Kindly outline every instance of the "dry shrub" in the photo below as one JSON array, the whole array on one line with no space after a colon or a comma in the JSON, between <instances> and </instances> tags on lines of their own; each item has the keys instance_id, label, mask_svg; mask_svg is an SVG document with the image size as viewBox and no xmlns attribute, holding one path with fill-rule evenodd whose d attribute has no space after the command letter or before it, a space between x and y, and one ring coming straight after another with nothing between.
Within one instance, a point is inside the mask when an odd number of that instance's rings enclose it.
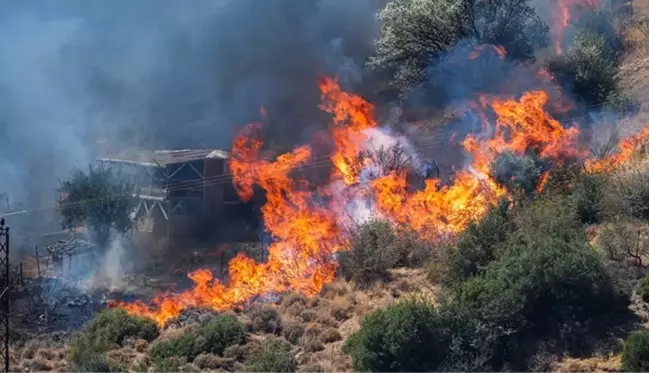
<instances>
[{"instance_id":1,"label":"dry shrub","mask_svg":"<svg viewBox=\"0 0 649 373\"><path fill-rule=\"evenodd\" d=\"M107 352L107 357L111 360L116 362L122 365L127 366L137 355L134 349L128 348L123 348L121 349Z\"/></svg>"},{"instance_id":2,"label":"dry shrub","mask_svg":"<svg viewBox=\"0 0 649 373\"><path fill-rule=\"evenodd\" d=\"M310 297L306 305L308 309L309 308L315 308L319 306L325 299L318 297Z\"/></svg>"},{"instance_id":3,"label":"dry shrub","mask_svg":"<svg viewBox=\"0 0 649 373\"><path fill-rule=\"evenodd\" d=\"M247 314L251 321L250 330L253 332L258 332L280 334L281 332L281 321L278 313L274 306L266 304L252 307L247 310Z\"/></svg>"},{"instance_id":4,"label":"dry shrub","mask_svg":"<svg viewBox=\"0 0 649 373\"><path fill-rule=\"evenodd\" d=\"M324 330L323 330L321 334L319 335L319 339L324 343L331 343L339 341L343 338L342 337L336 328L328 328Z\"/></svg>"},{"instance_id":5,"label":"dry shrub","mask_svg":"<svg viewBox=\"0 0 649 373\"><path fill-rule=\"evenodd\" d=\"M226 371L234 371L235 363L235 359L232 358L222 357L212 354L200 354L194 359L193 364L201 370L210 370L210 371L222 369Z\"/></svg>"},{"instance_id":6,"label":"dry shrub","mask_svg":"<svg viewBox=\"0 0 649 373\"><path fill-rule=\"evenodd\" d=\"M22 350L21 353L21 357L20 355L21 360L32 359L35 355L37 351L40 347L40 344L36 341L29 341Z\"/></svg>"},{"instance_id":7,"label":"dry shrub","mask_svg":"<svg viewBox=\"0 0 649 373\"><path fill-rule=\"evenodd\" d=\"M611 177L607 183L602 202L604 210L608 216L617 217L625 217L637 219L645 221L649 221L649 171L637 169L633 169L626 172L617 174Z\"/></svg>"},{"instance_id":8,"label":"dry shrub","mask_svg":"<svg viewBox=\"0 0 649 373\"><path fill-rule=\"evenodd\" d=\"M60 360L64 358L64 353L62 350L58 350L49 348L40 348L36 353L36 358L38 359L51 360Z\"/></svg>"},{"instance_id":9,"label":"dry shrub","mask_svg":"<svg viewBox=\"0 0 649 373\"><path fill-rule=\"evenodd\" d=\"M25 363L26 363L25 367L29 369L29 371L35 372L39 372L48 371L52 370L52 366L50 362L46 360L35 358L36 359L26 360Z\"/></svg>"},{"instance_id":10,"label":"dry shrub","mask_svg":"<svg viewBox=\"0 0 649 373\"><path fill-rule=\"evenodd\" d=\"M625 262L641 268L646 268L645 262L649 257L649 230L644 226L622 221L618 221L605 226L602 230L599 237L599 242L602 249L609 259L618 262Z\"/></svg>"},{"instance_id":11,"label":"dry shrub","mask_svg":"<svg viewBox=\"0 0 649 373\"><path fill-rule=\"evenodd\" d=\"M317 316L317 312L315 310L311 309L307 309L303 311L302 311L299 316L305 322L311 322L315 320Z\"/></svg>"},{"instance_id":12,"label":"dry shrub","mask_svg":"<svg viewBox=\"0 0 649 373\"><path fill-rule=\"evenodd\" d=\"M366 287L378 282L382 282L390 279L389 269L395 267L401 260L402 254L400 244L396 233L391 223L377 220L363 224L350 234L350 249L338 254L339 272L346 280L352 280L360 286Z\"/></svg>"},{"instance_id":13,"label":"dry shrub","mask_svg":"<svg viewBox=\"0 0 649 373\"><path fill-rule=\"evenodd\" d=\"M149 342L143 339L138 339L134 341L133 348L138 352L143 352L148 348L149 344Z\"/></svg>"},{"instance_id":14,"label":"dry shrub","mask_svg":"<svg viewBox=\"0 0 649 373\"><path fill-rule=\"evenodd\" d=\"M135 372L147 372L149 366L151 362L148 356L146 355L137 355L132 361L130 365L129 370Z\"/></svg>"},{"instance_id":15,"label":"dry shrub","mask_svg":"<svg viewBox=\"0 0 649 373\"><path fill-rule=\"evenodd\" d=\"M227 358L231 358L239 362L243 362L247 360L252 356L259 352L262 347L260 341L252 340L246 344L240 345L234 345L230 346L223 351L223 356Z\"/></svg>"},{"instance_id":16,"label":"dry shrub","mask_svg":"<svg viewBox=\"0 0 649 373\"><path fill-rule=\"evenodd\" d=\"M288 314L292 316L297 316L301 311L305 309L308 302L308 300L304 295L297 293L293 293L284 297L280 306L280 311Z\"/></svg>"},{"instance_id":17,"label":"dry shrub","mask_svg":"<svg viewBox=\"0 0 649 373\"><path fill-rule=\"evenodd\" d=\"M329 306L325 307L323 307L319 308L317 312L317 316L315 320L318 323L324 326L334 327L338 326L338 322L335 319L331 317L331 310Z\"/></svg>"},{"instance_id":18,"label":"dry shrub","mask_svg":"<svg viewBox=\"0 0 649 373\"><path fill-rule=\"evenodd\" d=\"M308 341L313 340L318 338L322 331L322 329L320 325L316 323L308 323L304 331L304 336L303 334L304 339Z\"/></svg>"},{"instance_id":19,"label":"dry shrub","mask_svg":"<svg viewBox=\"0 0 649 373\"><path fill-rule=\"evenodd\" d=\"M310 353L312 353L324 350L325 346L324 346L323 342L318 339L313 339L315 340L311 340L306 343L305 343L303 347L305 352Z\"/></svg>"},{"instance_id":20,"label":"dry shrub","mask_svg":"<svg viewBox=\"0 0 649 373\"><path fill-rule=\"evenodd\" d=\"M300 367L297 372L312 373L320 373L325 372L325 371L322 366L321 366L317 363L310 363Z\"/></svg>"},{"instance_id":21,"label":"dry shrub","mask_svg":"<svg viewBox=\"0 0 649 373\"><path fill-rule=\"evenodd\" d=\"M288 341L293 344L297 344L302 336L304 335L305 328L301 323L294 322L284 324L281 335Z\"/></svg>"},{"instance_id":22,"label":"dry shrub","mask_svg":"<svg viewBox=\"0 0 649 373\"><path fill-rule=\"evenodd\" d=\"M349 283L341 281L337 281L325 284L320 294L321 297L327 299L333 299L337 297L344 296L352 292L352 289Z\"/></svg>"},{"instance_id":23,"label":"dry shrub","mask_svg":"<svg viewBox=\"0 0 649 373\"><path fill-rule=\"evenodd\" d=\"M351 311L353 308L353 304L347 303L342 300L332 302L330 308L329 314L337 321L345 321L351 317ZM339 299L341 298L336 298Z\"/></svg>"}]
</instances>

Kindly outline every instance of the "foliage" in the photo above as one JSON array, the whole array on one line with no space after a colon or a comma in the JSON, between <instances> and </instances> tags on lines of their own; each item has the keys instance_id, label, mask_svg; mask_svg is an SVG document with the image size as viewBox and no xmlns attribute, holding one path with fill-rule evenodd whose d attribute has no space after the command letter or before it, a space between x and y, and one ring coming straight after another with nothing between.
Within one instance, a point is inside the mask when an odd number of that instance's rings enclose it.
<instances>
[{"instance_id":1,"label":"foliage","mask_svg":"<svg viewBox=\"0 0 649 373\"><path fill-rule=\"evenodd\" d=\"M459 41L465 39L472 39L479 43L501 45L506 49L510 57L517 60L532 60L535 51L548 44L548 28L535 13L527 0L511 2L497 2L486 0L393 0L378 14L381 25L381 35L377 42L377 55L368 62L370 67L379 70L386 70L393 74L393 84L402 92L407 92L427 80L427 68L444 53L454 48Z\"/></svg>"},{"instance_id":2,"label":"foliage","mask_svg":"<svg viewBox=\"0 0 649 373\"><path fill-rule=\"evenodd\" d=\"M610 214L625 216L645 221L649 221L649 175L646 171L636 170L636 171L613 177L605 200L605 205Z\"/></svg>"},{"instance_id":3,"label":"foliage","mask_svg":"<svg viewBox=\"0 0 649 373\"><path fill-rule=\"evenodd\" d=\"M580 99L584 105L598 105L606 103L611 95L618 91L618 82L616 77L619 67L619 57L609 44L604 36L588 29L581 29L575 36L572 44L567 53L549 61L547 66L548 70L560 84L570 88Z\"/></svg>"},{"instance_id":4,"label":"foliage","mask_svg":"<svg viewBox=\"0 0 649 373\"><path fill-rule=\"evenodd\" d=\"M644 277L639 281L638 288L638 293L643 301L647 303L649 303L649 277Z\"/></svg>"},{"instance_id":5,"label":"foliage","mask_svg":"<svg viewBox=\"0 0 649 373\"><path fill-rule=\"evenodd\" d=\"M397 234L392 226L389 222L377 220L363 224L351 233L349 250L339 253L339 267L341 275L348 280L352 280L363 286L369 285L376 281L385 279L389 277L388 269L392 268L400 261L402 253L401 252Z\"/></svg>"},{"instance_id":6,"label":"foliage","mask_svg":"<svg viewBox=\"0 0 649 373\"><path fill-rule=\"evenodd\" d=\"M59 191L67 196L64 202L60 204L60 210L63 220L63 227L72 228L80 224L84 224L94 236L95 240L100 247L105 249L109 242L111 230L121 233L127 233L132 227L130 215L134 206L133 187L110 168L102 165L98 166L90 165L87 171L76 169L72 171L70 179L61 182Z\"/></svg>"},{"instance_id":7,"label":"foliage","mask_svg":"<svg viewBox=\"0 0 649 373\"><path fill-rule=\"evenodd\" d=\"M568 242L576 242L585 243L587 238L582 225L578 219L576 212L572 204L570 203L569 196L560 195L542 194L528 205L519 207L514 220L516 229L510 238L513 241L529 244L535 243L540 240L550 237Z\"/></svg>"},{"instance_id":8,"label":"foliage","mask_svg":"<svg viewBox=\"0 0 649 373\"><path fill-rule=\"evenodd\" d=\"M636 225L631 222L623 221L616 221L603 227L599 237L600 245L608 259L619 262L626 262L631 263L637 267L644 268L643 258L646 258L649 253L648 233L645 227Z\"/></svg>"},{"instance_id":9,"label":"foliage","mask_svg":"<svg viewBox=\"0 0 649 373\"><path fill-rule=\"evenodd\" d=\"M437 312L431 305L415 301L406 301L375 312L365 318L360 329L347 340L343 347L343 351L351 356L353 361L353 367L355 371L376 371L380 372L397 371L434 371L444 358L446 337Z\"/></svg>"},{"instance_id":10,"label":"foliage","mask_svg":"<svg viewBox=\"0 0 649 373\"><path fill-rule=\"evenodd\" d=\"M574 188L571 198L575 206L576 212L580 221L585 224L596 224L601 222L603 218L603 185L604 181L602 177L598 175L583 174Z\"/></svg>"},{"instance_id":11,"label":"foliage","mask_svg":"<svg viewBox=\"0 0 649 373\"><path fill-rule=\"evenodd\" d=\"M519 192L524 196L528 198L534 195L541 179L542 173L542 166L539 157L532 155L519 156L514 153L508 152L500 155L491 165L491 174L496 182L506 187L510 192Z\"/></svg>"},{"instance_id":12,"label":"foliage","mask_svg":"<svg viewBox=\"0 0 649 373\"><path fill-rule=\"evenodd\" d=\"M518 346L529 346L538 340L551 339L564 348L574 351L586 347L581 345L585 341L584 334L590 324L625 309L626 301L616 288L600 257L583 242L562 240L561 238L545 237L528 244L512 244L503 255L486 270L484 275L467 280L454 294L454 309L464 309L468 311L453 311L457 314L479 315L480 321L495 333L490 338L501 340L495 345L501 350L495 355L504 361L526 354L515 351Z\"/></svg>"},{"instance_id":13,"label":"foliage","mask_svg":"<svg viewBox=\"0 0 649 373\"><path fill-rule=\"evenodd\" d=\"M184 357L190 360L194 359L198 354L205 353L222 354L225 349L232 345L245 343L247 336L244 326L239 322L235 316L227 315L220 315L208 323L193 331L184 334L176 338L157 342L152 345L151 352L151 357L157 360L173 357Z\"/></svg>"},{"instance_id":14,"label":"foliage","mask_svg":"<svg viewBox=\"0 0 649 373\"><path fill-rule=\"evenodd\" d=\"M72 371L83 372L120 372L124 371L124 367L109 359L103 354L99 353L83 353L74 363Z\"/></svg>"},{"instance_id":15,"label":"foliage","mask_svg":"<svg viewBox=\"0 0 649 373\"><path fill-rule=\"evenodd\" d=\"M649 371L649 331L644 330L632 333L625 342L622 355L621 367L622 371L631 372L644 372Z\"/></svg>"},{"instance_id":16,"label":"foliage","mask_svg":"<svg viewBox=\"0 0 649 373\"><path fill-rule=\"evenodd\" d=\"M297 362L294 356L291 352L291 346L283 340L276 340L265 344L260 351L252 356L246 364L246 371L253 372L295 372L297 368Z\"/></svg>"},{"instance_id":17,"label":"foliage","mask_svg":"<svg viewBox=\"0 0 649 373\"><path fill-rule=\"evenodd\" d=\"M507 238L509 234L513 229L512 221L509 210L510 206L508 201L503 199L496 206L492 206L486 216L479 222L470 224L460 237L456 248L449 251L448 257L449 269L448 278L449 282L455 282L460 281L477 274L481 269L492 261L496 259L496 252L498 245L502 244Z\"/></svg>"},{"instance_id":18,"label":"foliage","mask_svg":"<svg viewBox=\"0 0 649 373\"><path fill-rule=\"evenodd\" d=\"M94 317L72 341L70 351L70 360L80 364L85 361L94 364L99 363L90 358L121 344L126 338L131 337L139 338L151 341L157 337L159 332L156 324L152 320L137 316L130 315L122 309L116 308L112 308L99 313Z\"/></svg>"},{"instance_id":19,"label":"foliage","mask_svg":"<svg viewBox=\"0 0 649 373\"><path fill-rule=\"evenodd\" d=\"M258 306L254 306L249 309L247 313L252 322L251 327L251 332L259 332L280 334L282 331L281 319L276 309L268 304L263 304Z\"/></svg>"}]
</instances>

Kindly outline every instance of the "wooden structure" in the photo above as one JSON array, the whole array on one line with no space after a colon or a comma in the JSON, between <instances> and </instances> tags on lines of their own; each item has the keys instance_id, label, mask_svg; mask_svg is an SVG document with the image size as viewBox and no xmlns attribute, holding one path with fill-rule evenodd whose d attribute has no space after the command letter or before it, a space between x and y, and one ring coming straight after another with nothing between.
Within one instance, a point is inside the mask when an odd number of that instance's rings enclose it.
<instances>
[{"instance_id":1,"label":"wooden structure","mask_svg":"<svg viewBox=\"0 0 649 373\"><path fill-rule=\"evenodd\" d=\"M181 239L197 238L204 240L218 239L219 230L226 205L236 205L241 203L232 185L227 160L229 154L221 150L207 149L196 150L164 150L127 152L111 157L99 158L99 162L110 167L114 167L123 175L127 175L136 186L136 195L138 199L133 216L135 224L134 231L139 234L150 234L158 238L165 237L170 241Z\"/></svg>"}]
</instances>

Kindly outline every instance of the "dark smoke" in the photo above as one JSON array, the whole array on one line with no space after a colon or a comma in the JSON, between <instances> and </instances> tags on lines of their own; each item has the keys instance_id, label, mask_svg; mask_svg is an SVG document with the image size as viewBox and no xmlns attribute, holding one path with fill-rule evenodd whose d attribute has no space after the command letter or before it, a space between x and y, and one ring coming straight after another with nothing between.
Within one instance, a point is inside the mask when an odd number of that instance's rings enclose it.
<instances>
[{"instance_id":1,"label":"dark smoke","mask_svg":"<svg viewBox=\"0 0 649 373\"><path fill-rule=\"evenodd\" d=\"M15 209L19 201L27 201L25 207L51 204L58 178L65 177L69 169L92 161L98 150L97 140L103 140L102 146L113 149L130 147L151 148L228 147L237 126L259 119L259 110L262 105L270 115L270 135L276 143L289 144L300 140L304 128L321 125L316 82L319 74L336 74L349 89L362 82L364 74L362 67L376 37L375 0L193 0L189 1L167 0L38 0L34 1L6 0L0 3L0 193L7 193Z\"/></svg>"}]
</instances>

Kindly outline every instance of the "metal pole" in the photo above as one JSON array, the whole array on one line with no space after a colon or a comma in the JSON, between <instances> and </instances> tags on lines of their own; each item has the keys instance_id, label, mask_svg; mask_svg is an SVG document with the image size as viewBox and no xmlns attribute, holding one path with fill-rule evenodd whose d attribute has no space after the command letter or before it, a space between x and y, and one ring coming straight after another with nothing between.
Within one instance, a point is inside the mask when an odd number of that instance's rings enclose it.
<instances>
[{"instance_id":1,"label":"metal pole","mask_svg":"<svg viewBox=\"0 0 649 373\"><path fill-rule=\"evenodd\" d=\"M40 278L41 277L40 264L38 248L38 246L35 246L35 251L37 266L37 270L38 278Z\"/></svg>"},{"instance_id":2,"label":"metal pole","mask_svg":"<svg viewBox=\"0 0 649 373\"><path fill-rule=\"evenodd\" d=\"M9 251L9 227L6 227L4 217L0 221L0 268L3 272L4 276L2 283L2 295L0 295L0 302L2 317L0 320L0 333L3 333L0 343L0 353L4 360L3 364L0 368L5 372L9 372L9 337L10 331L9 327L10 295L10 274Z\"/></svg>"}]
</instances>

